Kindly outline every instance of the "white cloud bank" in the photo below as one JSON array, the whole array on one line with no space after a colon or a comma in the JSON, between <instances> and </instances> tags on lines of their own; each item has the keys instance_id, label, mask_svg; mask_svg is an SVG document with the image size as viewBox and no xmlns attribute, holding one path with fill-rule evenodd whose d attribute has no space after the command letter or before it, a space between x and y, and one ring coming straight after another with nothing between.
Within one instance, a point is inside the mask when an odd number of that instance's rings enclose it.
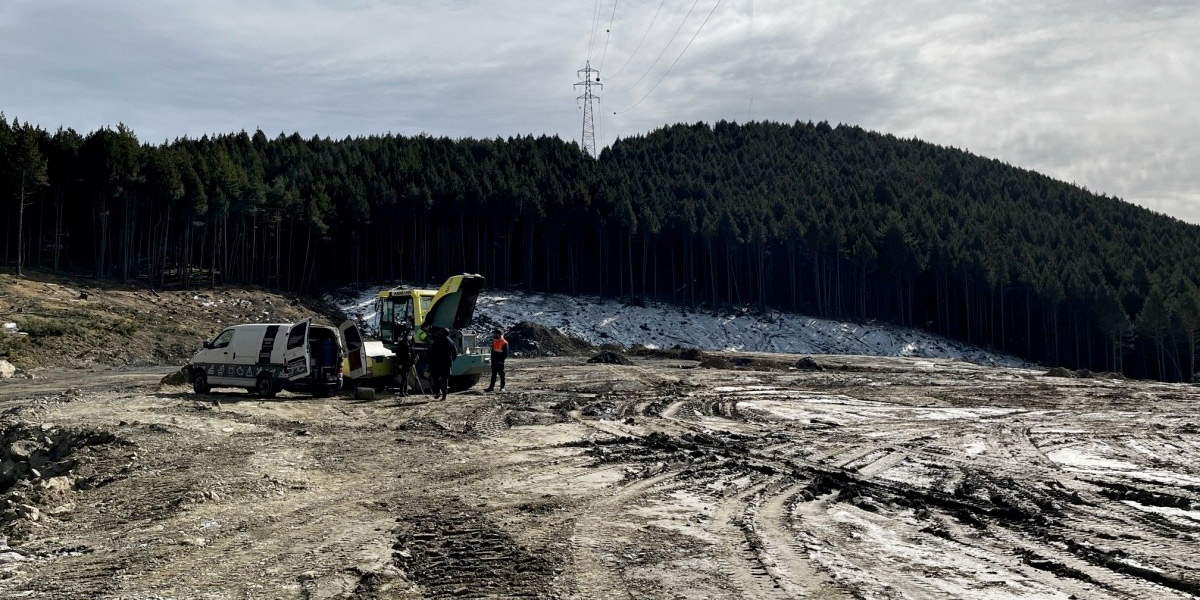
<instances>
[{"instance_id":1,"label":"white cloud bank","mask_svg":"<svg viewBox=\"0 0 1200 600\"><path fill-rule=\"evenodd\" d=\"M624 0L613 10L613 0L560 2L459 0L402 2L381 0L241 2L17 0L0 4L0 111L51 128L63 125L86 131L123 121L147 142L243 129L336 136L386 133L487 137L545 133L576 141L581 130L573 85L585 59L602 68L601 145L669 123L726 120L830 121L966 149L1200 224L1200 146L1192 140L1200 128L1200 5L1193 1L1073 0L1049 4L1022 0L1000 3L768 0ZM684 55L680 53L715 5L711 18ZM637 54L630 56L662 3ZM595 38L589 34L597 12L600 16Z\"/></svg>"}]
</instances>

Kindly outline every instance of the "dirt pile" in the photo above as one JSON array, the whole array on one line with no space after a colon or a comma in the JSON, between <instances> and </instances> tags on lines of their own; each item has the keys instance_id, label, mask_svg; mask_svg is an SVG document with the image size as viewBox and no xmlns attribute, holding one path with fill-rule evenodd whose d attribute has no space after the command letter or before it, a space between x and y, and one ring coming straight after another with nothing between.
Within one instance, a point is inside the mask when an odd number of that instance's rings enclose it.
<instances>
[{"instance_id":1,"label":"dirt pile","mask_svg":"<svg viewBox=\"0 0 1200 600\"><path fill-rule=\"evenodd\" d=\"M598 364L632 365L631 361L619 353L614 351L609 350L600 353L588 359L587 363Z\"/></svg>"},{"instance_id":2,"label":"dirt pile","mask_svg":"<svg viewBox=\"0 0 1200 600\"><path fill-rule=\"evenodd\" d=\"M0 430L0 530L11 539L22 540L47 516L59 516L70 512L75 506L68 500L73 489L94 487L98 484L90 467L90 461L83 450L89 447L110 444L117 441L116 436L109 432L79 429L58 429L48 425L36 426L9 418Z\"/></svg>"},{"instance_id":3,"label":"dirt pile","mask_svg":"<svg viewBox=\"0 0 1200 600\"><path fill-rule=\"evenodd\" d=\"M535 323L524 321L515 325L506 332L505 337L508 341L513 355L519 357L537 357L578 355L586 352L594 348L585 341L567 335L557 330Z\"/></svg>"},{"instance_id":4,"label":"dirt pile","mask_svg":"<svg viewBox=\"0 0 1200 600\"><path fill-rule=\"evenodd\" d=\"M683 348L679 346L670 349L650 348L643 346L635 346L628 351L632 355L641 357L663 359L700 361L706 356L704 352L698 349L692 348Z\"/></svg>"},{"instance_id":5,"label":"dirt pile","mask_svg":"<svg viewBox=\"0 0 1200 600\"><path fill-rule=\"evenodd\" d=\"M802 370L825 371L824 367L818 363L811 357L803 357L796 361L793 367L798 370Z\"/></svg>"},{"instance_id":6,"label":"dirt pile","mask_svg":"<svg viewBox=\"0 0 1200 600\"><path fill-rule=\"evenodd\" d=\"M729 359L720 355L706 355L700 361L700 365L702 368L713 369L734 369L735 367L734 363Z\"/></svg>"}]
</instances>

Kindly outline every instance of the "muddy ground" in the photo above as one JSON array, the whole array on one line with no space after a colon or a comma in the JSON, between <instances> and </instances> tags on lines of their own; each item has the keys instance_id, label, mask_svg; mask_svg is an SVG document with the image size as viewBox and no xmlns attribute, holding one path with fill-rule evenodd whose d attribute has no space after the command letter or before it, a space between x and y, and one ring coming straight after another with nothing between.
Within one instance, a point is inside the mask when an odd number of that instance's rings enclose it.
<instances>
[{"instance_id":1,"label":"muddy ground","mask_svg":"<svg viewBox=\"0 0 1200 600\"><path fill-rule=\"evenodd\" d=\"M169 368L42 372L37 379L0 382L0 523L7 541L0 549L0 598L1186 598L1200 596L1200 493L1198 387L1111 379L1047 377L1041 371L988 368L950 361L818 356L796 365L797 356L762 356L703 369L696 360L632 357L632 365L588 364L585 358L513 359L506 393L462 392L445 401L386 395L370 402L345 396L318 399L286 394L268 402L235 389L198 397L187 388L156 385Z\"/></svg>"}]
</instances>

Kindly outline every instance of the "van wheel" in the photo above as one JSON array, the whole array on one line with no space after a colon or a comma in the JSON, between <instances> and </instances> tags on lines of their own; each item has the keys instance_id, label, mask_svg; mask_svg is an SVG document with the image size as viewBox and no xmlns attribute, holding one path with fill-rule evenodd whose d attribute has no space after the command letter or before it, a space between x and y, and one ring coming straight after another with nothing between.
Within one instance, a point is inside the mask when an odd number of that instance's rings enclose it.
<instances>
[{"instance_id":1,"label":"van wheel","mask_svg":"<svg viewBox=\"0 0 1200 600\"><path fill-rule=\"evenodd\" d=\"M196 394L209 394L212 388L208 385L206 374L202 372L196 372L193 377L193 389Z\"/></svg>"},{"instance_id":2,"label":"van wheel","mask_svg":"<svg viewBox=\"0 0 1200 600\"><path fill-rule=\"evenodd\" d=\"M271 375L268 373L263 373L258 376L256 383L256 389L259 396L263 398L273 398L278 393Z\"/></svg>"}]
</instances>

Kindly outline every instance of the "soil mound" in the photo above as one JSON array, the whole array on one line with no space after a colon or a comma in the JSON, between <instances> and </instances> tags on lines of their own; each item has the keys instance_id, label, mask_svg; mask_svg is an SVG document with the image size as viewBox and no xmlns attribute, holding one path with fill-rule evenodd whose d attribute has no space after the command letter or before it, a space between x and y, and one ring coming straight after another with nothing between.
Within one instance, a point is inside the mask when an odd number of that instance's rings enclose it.
<instances>
[{"instance_id":1,"label":"soil mound","mask_svg":"<svg viewBox=\"0 0 1200 600\"><path fill-rule=\"evenodd\" d=\"M734 369L735 365L729 359L722 356L717 356L704 356L700 361L700 367L711 369Z\"/></svg>"},{"instance_id":2,"label":"soil mound","mask_svg":"<svg viewBox=\"0 0 1200 600\"><path fill-rule=\"evenodd\" d=\"M803 357L796 361L794 367L799 370L806 370L825 371L824 367L818 363L811 357Z\"/></svg>"},{"instance_id":3,"label":"soil mound","mask_svg":"<svg viewBox=\"0 0 1200 600\"><path fill-rule=\"evenodd\" d=\"M590 344L583 340L569 336L555 329L549 328L539 324L522 321L507 331L505 336L514 355L520 357L534 357L576 355L586 352L592 348Z\"/></svg>"},{"instance_id":4,"label":"soil mound","mask_svg":"<svg viewBox=\"0 0 1200 600\"><path fill-rule=\"evenodd\" d=\"M588 359L588 363L608 364L627 365L633 364L624 356L614 351L604 351Z\"/></svg>"},{"instance_id":5,"label":"soil mound","mask_svg":"<svg viewBox=\"0 0 1200 600\"><path fill-rule=\"evenodd\" d=\"M1062 367L1054 367L1045 373L1045 376L1052 377L1069 378L1073 378L1077 377L1076 372Z\"/></svg>"}]
</instances>

